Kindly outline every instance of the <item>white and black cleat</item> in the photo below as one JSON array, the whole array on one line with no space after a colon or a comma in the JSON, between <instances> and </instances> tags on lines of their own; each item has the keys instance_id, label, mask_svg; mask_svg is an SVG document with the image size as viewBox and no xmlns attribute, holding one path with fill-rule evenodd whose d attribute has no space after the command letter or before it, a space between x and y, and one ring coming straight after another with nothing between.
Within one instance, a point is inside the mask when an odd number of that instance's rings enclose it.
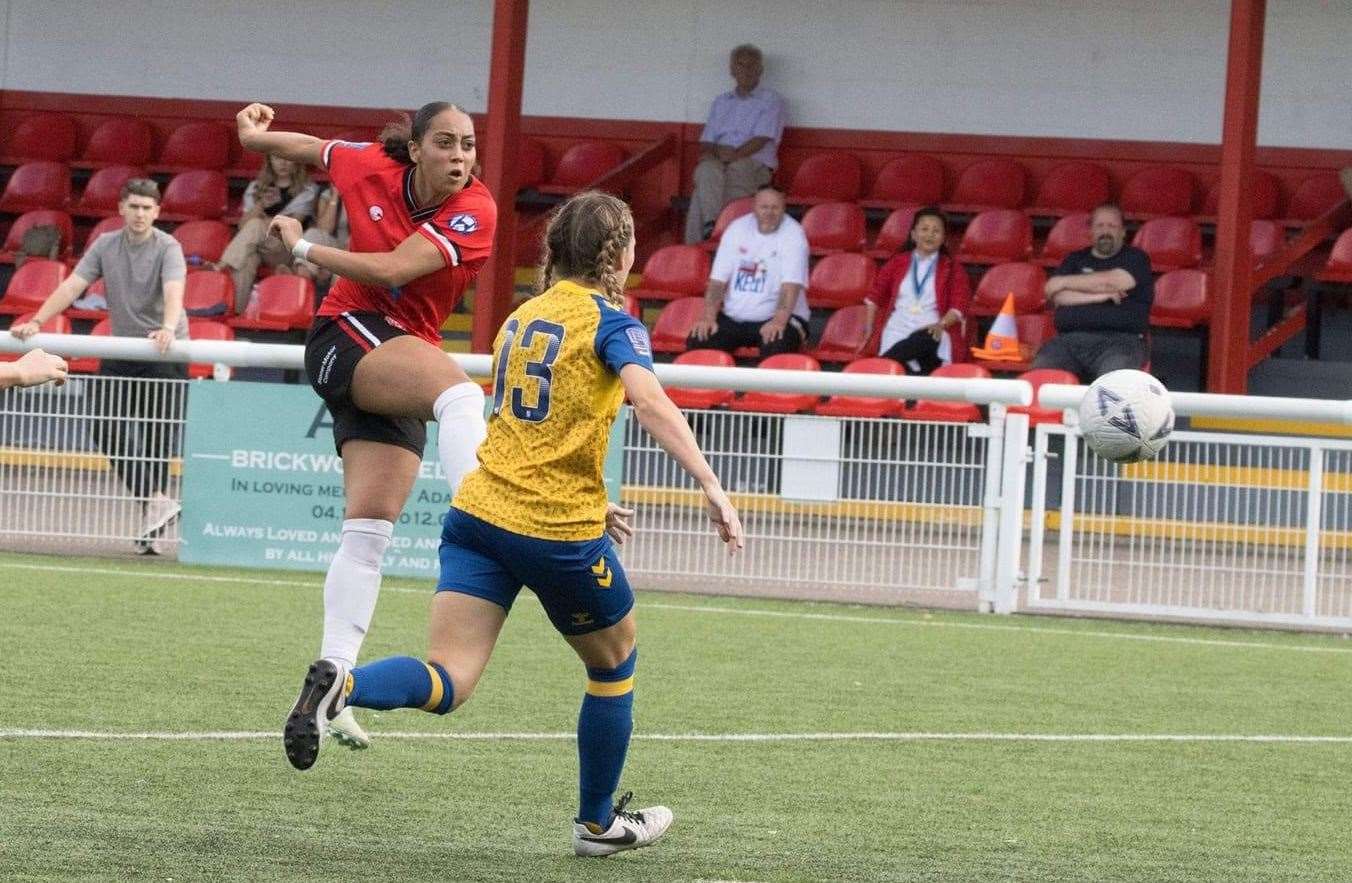
<instances>
[{"instance_id":1,"label":"white and black cleat","mask_svg":"<svg viewBox=\"0 0 1352 883\"><path fill-rule=\"evenodd\" d=\"M671 810L663 806L656 806L633 812L626 812L624 808L632 797L632 792L626 792L614 807L615 816L608 829L598 833L585 823L575 822L573 832L573 844L576 855L588 857L604 857L623 851L649 846L662 837L671 825L674 817Z\"/></svg>"},{"instance_id":2,"label":"white and black cleat","mask_svg":"<svg viewBox=\"0 0 1352 883\"><path fill-rule=\"evenodd\" d=\"M344 703L342 695L346 673L334 662L328 659L320 659L310 665L298 698L285 723L283 738L286 755L290 763L298 770L306 770L313 766L318 756L321 738L330 721L341 711Z\"/></svg>"},{"instance_id":3,"label":"white and black cleat","mask_svg":"<svg viewBox=\"0 0 1352 883\"><path fill-rule=\"evenodd\" d=\"M328 722L328 734L338 743L352 750L364 750L370 746L370 737L361 725L357 721L350 706L345 706Z\"/></svg>"}]
</instances>

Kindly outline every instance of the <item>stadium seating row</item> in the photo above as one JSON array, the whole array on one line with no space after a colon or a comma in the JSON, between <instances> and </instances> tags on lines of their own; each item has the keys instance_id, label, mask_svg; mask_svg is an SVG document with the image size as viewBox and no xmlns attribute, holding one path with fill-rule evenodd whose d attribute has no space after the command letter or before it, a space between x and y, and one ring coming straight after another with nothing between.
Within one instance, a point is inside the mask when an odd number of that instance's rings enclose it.
<instances>
[{"instance_id":1,"label":"stadium seating row","mask_svg":"<svg viewBox=\"0 0 1352 883\"><path fill-rule=\"evenodd\" d=\"M1006 158L979 159L962 170L951 192L947 187L945 168L937 158L922 154L901 155L885 164L865 191L860 158L848 152L834 151L810 155L797 166L787 184L788 203L809 206L827 202L855 202L864 208L893 209L907 205L939 205L951 212L974 213L994 208L1025 209L1033 215L1054 217L1088 210L1114 198L1130 218L1141 219L1164 216L1215 218L1220 186L1213 183L1197 206L1199 183L1192 171L1170 166L1152 166L1139 170L1124 182L1120 191L1114 195L1108 170L1096 162L1070 161L1052 168L1029 200L1029 173L1019 162ZM1251 185L1255 219L1305 221L1318 217L1345 197L1336 173L1315 173L1299 183L1283 208L1280 181L1268 171L1256 170Z\"/></svg>"},{"instance_id":2,"label":"stadium seating row","mask_svg":"<svg viewBox=\"0 0 1352 883\"><path fill-rule=\"evenodd\" d=\"M218 220L191 220L178 224L171 233L179 242L190 266L218 261L234 233L228 225ZM0 249L0 264L11 264L22 245L24 234L32 227L43 225L55 226L61 234L62 249L58 257L69 262L73 260L75 240L75 227L71 216L62 210L38 209L23 213L11 226ZM104 233L119 230L123 224L122 217L115 215L102 219L91 228L82 245L86 247Z\"/></svg>"},{"instance_id":3,"label":"stadium seating row","mask_svg":"<svg viewBox=\"0 0 1352 883\"><path fill-rule=\"evenodd\" d=\"M32 161L19 166L10 176L0 197L0 213L18 214L39 209L63 210L80 217L103 217L117 213L117 199L122 186L130 178L147 176L144 168L122 165L104 167L94 172L78 198L73 196L71 171L65 164L52 161ZM160 219L167 221L222 218L229 212L229 183L223 172L211 170L185 170L174 175L163 190Z\"/></svg>"}]
</instances>

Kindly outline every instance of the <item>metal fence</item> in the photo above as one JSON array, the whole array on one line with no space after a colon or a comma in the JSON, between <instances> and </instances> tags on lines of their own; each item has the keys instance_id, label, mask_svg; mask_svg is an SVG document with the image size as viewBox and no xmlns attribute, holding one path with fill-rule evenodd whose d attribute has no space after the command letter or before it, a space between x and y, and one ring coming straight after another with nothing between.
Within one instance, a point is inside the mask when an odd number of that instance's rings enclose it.
<instances>
[{"instance_id":1,"label":"metal fence","mask_svg":"<svg viewBox=\"0 0 1352 883\"><path fill-rule=\"evenodd\" d=\"M1156 461L1119 467L1090 454L1071 427L1042 424L1035 435L1026 601L1028 608L1237 622L1352 627L1352 441L1189 432L1176 433Z\"/></svg>"},{"instance_id":2,"label":"metal fence","mask_svg":"<svg viewBox=\"0 0 1352 883\"><path fill-rule=\"evenodd\" d=\"M93 553L142 552L173 554L179 541L176 522L172 517L161 529L146 533L146 516L163 516L178 506L183 418L188 380L80 376L60 387L48 386L0 391L0 537L7 549Z\"/></svg>"}]
</instances>

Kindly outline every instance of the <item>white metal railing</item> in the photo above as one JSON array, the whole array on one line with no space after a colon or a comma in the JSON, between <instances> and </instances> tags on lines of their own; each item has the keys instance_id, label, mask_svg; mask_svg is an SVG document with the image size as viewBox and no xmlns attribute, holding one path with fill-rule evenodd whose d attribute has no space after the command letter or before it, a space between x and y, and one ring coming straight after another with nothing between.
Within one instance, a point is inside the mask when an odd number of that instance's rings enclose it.
<instances>
[{"instance_id":1,"label":"white metal railing","mask_svg":"<svg viewBox=\"0 0 1352 883\"><path fill-rule=\"evenodd\" d=\"M739 591L874 602L956 603L1004 612L1019 609L1342 627L1352 624L1352 442L1179 431L1156 463L1117 467L1087 453L1069 410L1066 425L1039 425L1031 447L1027 417L1004 406L1029 402L1031 389L1022 381L975 381L660 365L657 376L671 386L974 401L990 406L987 423L955 424L710 411L689 412L692 426L745 516L750 540L746 556L723 563L708 532L696 491L636 423L626 429L624 501L640 504L642 533L624 555L637 584L697 591ZM154 401L171 448L142 460L168 460L168 493L176 489L182 394L149 391L187 388L182 382L76 377L65 387L0 392L0 541L8 546L95 550L126 547L146 496L128 489L94 434L114 416L90 402L139 395ZM23 344L0 332L0 352L19 352L37 345L61 354L295 369L303 366L301 347L239 342L180 341L163 357L145 340L45 335ZM1178 414L1268 417L1352 424L1352 402L1175 393ZM1043 406L1074 409L1085 388L1045 385L1038 396ZM489 356L455 356L472 376L488 376Z\"/></svg>"}]
</instances>

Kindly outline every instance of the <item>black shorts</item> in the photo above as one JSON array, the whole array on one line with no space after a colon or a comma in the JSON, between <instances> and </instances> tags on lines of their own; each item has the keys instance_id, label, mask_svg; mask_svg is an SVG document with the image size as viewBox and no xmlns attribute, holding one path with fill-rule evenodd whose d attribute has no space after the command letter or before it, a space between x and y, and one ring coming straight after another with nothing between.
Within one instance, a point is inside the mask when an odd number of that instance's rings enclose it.
<instances>
[{"instance_id":1,"label":"black shorts","mask_svg":"<svg viewBox=\"0 0 1352 883\"><path fill-rule=\"evenodd\" d=\"M309 330L305 345L305 367L312 387L325 402L332 417L335 446L340 456L345 442L354 438L403 447L421 457L426 441L425 421L409 417L391 417L372 413L358 408L351 399L350 390L355 368L363 356L384 342L408 332L391 324L380 314L363 312L317 317Z\"/></svg>"}]
</instances>

